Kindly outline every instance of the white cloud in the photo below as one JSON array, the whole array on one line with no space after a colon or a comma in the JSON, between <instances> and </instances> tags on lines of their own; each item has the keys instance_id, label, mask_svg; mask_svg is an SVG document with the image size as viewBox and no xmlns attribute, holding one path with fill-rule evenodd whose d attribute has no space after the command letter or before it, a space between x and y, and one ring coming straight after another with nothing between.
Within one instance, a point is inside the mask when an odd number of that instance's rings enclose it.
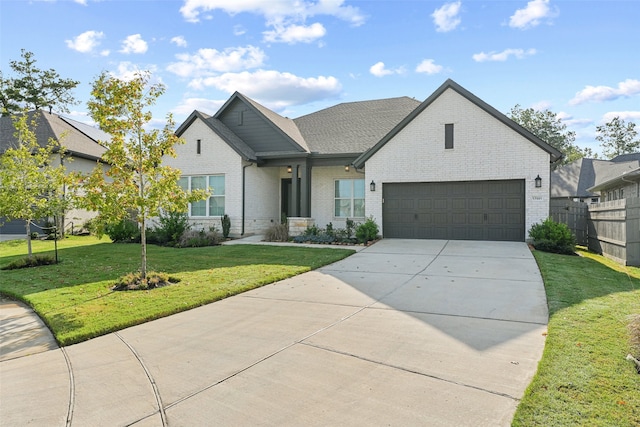
<instances>
[{"instance_id":1,"label":"white cloud","mask_svg":"<svg viewBox=\"0 0 640 427\"><path fill-rule=\"evenodd\" d=\"M294 44L298 42L306 43L310 43L322 37L326 34L326 29L321 23L315 23L309 26L301 25L290 25L288 26L274 25L274 30L265 31L263 34L265 42L282 42L290 44Z\"/></svg>"},{"instance_id":2,"label":"white cloud","mask_svg":"<svg viewBox=\"0 0 640 427\"><path fill-rule=\"evenodd\" d=\"M618 117L623 120L628 121L640 122L640 111L617 111L612 112L607 112L603 117L603 122L606 123L610 122L613 118Z\"/></svg>"},{"instance_id":3,"label":"white cloud","mask_svg":"<svg viewBox=\"0 0 640 427\"><path fill-rule=\"evenodd\" d=\"M147 42L143 40L140 34L134 34L128 36L122 43L122 49L119 51L126 54L132 54L130 53L139 54L143 54L148 50L148 46Z\"/></svg>"},{"instance_id":4,"label":"white cloud","mask_svg":"<svg viewBox=\"0 0 640 427\"><path fill-rule=\"evenodd\" d=\"M513 28L526 29L534 27L540 24L541 20L545 18L549 19L557 16L557 11L552 10L549 5L550 0L533 0L528 2L526 7L523 9L519 9L510 17L509 26Z\"/></svg>"},{"instance_id":5,"label":"white cloud","mask_svg":"<svg viewBox=\"0 0 640 427\"><path fill-rule=\"evenodd\" d=\"M128 61L124 61L119 63L117 67L117 71L111 71L110 74L115 77L122 80L129 81L136 77L137 74L143 73L147 71L151 73L151 78L150 83L154 84L157 83L161 83L161 79L155 76L157 69L157 65L149 65L145 67L140 67L139 65L132 63Z\"/></svg>"},{"instance_id":6,"label":"white cloud","mask_svg":"<svg viewBox=\"0 0 640 427\"><path fill-rule=\"evenodd\" d=\"M588 102L598 102L609 101L624 97L628 97L640 94L640 80L632 79L628 79L619 83L617 88L606 86L592 86L588 85L582 90L576 93L576 95L569 102L570 105L576 105Z\"/></svg>"},{"instance_id":7,"label":"white cloud","mask_svg":"<svg viewBox=\"0 0 640 427\"><path fill-rule=\"evenodd\" d=\"M74 2L85 6L87 5L87 0L74 0Z\"/></svg>"},{"instance_id":8,"label":"white cloud","mask_svg":"<svg viewBox=\"0 0 640 427\"><path fill-rule=\"evenodd\" d=\"M170 41L179 47L187 47L187 43L186 39L182 36L174 36Z\"/></svg>"},{"instance_id":9,"label":"white cloud","mask_svg":"<svg viewBox=\"0 0 640 427\"><path fill-rule=\"evenodd\" d=\"M104 38L104 32L92 31L87 31L75 37L74 39L65 41L69 48L77 51L83 53L90 53L100 44L100 40Z\"/></svg>"},{"instance_id":10,"label":"white cloud","mask_svg":"<svg viewBox=\"0 0 640 427\"><path fill-rule=\"evenodd\" d=\"M487 53L483 52L472 55L473 60L477 62L496 61L506 61L510 56L514 56L518 59L522 59L528 56L536 55L536 49L530 49L526 50L522 49L506 49L505 51L499 52L492 51Z\"/></svg>"},{"instance_id":11,"label":"white cloud","mask_svg":"<svg viewBox=\"0 0 640 427\"><path fill-rule=\"evenodd\" d=\"M289 73L270 70L258 70L253 72L227 73L217 76L203 78L192 81L189 86L197 89L212 87L230 94L237 91L253 98L271 108L280 110L292 105L300 105L321 99L332 98L338 95L342 88L340 82L333 76L322 76L305 78Z\"/></svg>"},{"instance_id":12,"label":"white cloud","mask_svg":"<svg viewBox=\"0 0 640 427\"><path fill-rule=\"evenodd\" d=\"M450 3L446 3L442 6L434 11L432 15L434 23L436 26L436 31L441 32L446 32L454 30L461 22L459 15L461 7L461 1Z\"/></svg>"},{"instance_id":13,"label":"white cloud","mask_svg":"<svg viewBox=\"0 0 640 427\"><path fill-rule=\"evenodd\" d=\"M187 115L196 110L211 114L215 113L227 100L213 100L205 98L186 98L178 106L171 110L174 114L183 115Z\"/></svg>"},{"instance_id":14,"label":"white cloud","mask_svg":"<svg viewBox=\"0 0 640 427\"><path fill-rule=\"evenodd\" d=\"M425 73L431 75L440 73L443 69L443 66L435 64L433 59L425 59L416 67L415 71L419 73Z\"/></svg>"},{"instance_id":15,"label":"white cloud","mask_svg":"<svg viewBox=\"0 0 640 427\"><path fill-rule=\"evenodd\" d=\"M404 67L400 67L395 69L389 69L385 68L385 64L383 62L379 62L371 66L369 70L371 74L377 77L382 77L387 75L398 74L403 74L405 71Z\"/></svg>"},{"instance_id":16,"label":"white cloud","mask_svg":"<svg viewBox=\"0 0 640 427\"><path fill-rule=\"evenodd\" d=\"M167 68L167 70L182 77L196 77L221 72L239 71L244 69L261 67L266 57L264 51L257 47L249 45L245 47L240 47L228 48L223 51L208 48L204 49L200 49L194 54L179 54L175 57L180 61L170 64Z\"/></svg>"},{"instance_id":17,"label":"white cloud","mask_svg":"<svg viewBox=\"0 0 640 427\"><path fill-rule=\"evenodd\" d=\"M573 128L585 128L592 125L594 120L590 119L579 119L573 118L572 114L562 111L555 115L559 119L567 126Z\"/></svg>"},{"instance_id":18,"label":"white cloud","mask_svg":"<svg viewBox=\"0 0 640 427\"><path fill-rule=\"evenodd\" d=\"M543 111L551 108L552 105L551 102L543 100L544 101L539 101L531 105L531 109L532 108L537 111ZM558 118L564 118L559 116L562 114L567 114L562 112L557 114Z\"/></svg>"},{"instance_id":19,"label":"white cloud","mask_svg":"<svg viewBox=\"0 0 640 427\"><path fill-rule=\"evenodd\" d=\"M292 19L303 23L306 18L317 15L330 15L349 22L354 25L361 25L365 18L356 7L342 5L345 0L319 0L315 2L296 0L238 0L234 1L222 0L184 0L184 5L179 9L184 19L190 22L199 22L201 13L217 10L221 10L231 15L247 12L264 16L269 22L280 21L287 19Z\"/></svg>"},{"instance_id":20,"label":"white cloud","mask_svg":"<svg viewBox=\"0 0 640 427\"><path fill-rule=\"evenodd\" d=\"M246 33L246 29L241 25L235 25L233 28L233 34L237 36L238 36L242 35Z\"/></svg>"}]
</instances>

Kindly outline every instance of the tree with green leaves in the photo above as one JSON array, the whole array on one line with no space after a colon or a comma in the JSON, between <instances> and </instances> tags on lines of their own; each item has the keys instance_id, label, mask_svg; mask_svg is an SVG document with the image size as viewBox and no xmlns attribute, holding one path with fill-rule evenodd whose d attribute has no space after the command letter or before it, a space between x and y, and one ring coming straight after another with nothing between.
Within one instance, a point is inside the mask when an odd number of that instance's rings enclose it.
<instances>
[{"instance_id":1,"label":"tree with green leaves","mask_svg":"<svg viewBox=\"0 0 640 427\"><path fill-rule=\"evenodd\" d=\"M83 179L82 186L85 192L82 203L85 208L99 212L95 220L98 232L104 231L104 226L131 218L135 219L141 232L141 261L140 272L142 281L146 284L147 273L146 226L150 218L159 216L162 210L185 212L189 202L204 199L208 194L204 191L185 192L179 185L180 171L162 164L163 156L176 156L174 145L185 143L172 132L175 125L171 114L167 115L165 126L161 129L147 129L153 114L148 110L165 91L164 85L150 83L150 72L139 72L129 81L122 80L103 72L94 82L88 107L91 116L101 129L112 136L110 141L100 141L107 148L102 159L110 166L105 173L100 166Z\"/></svg>"},{"instance_id":2,"label":"tree with green leaves","mask_svg":"<svg viewBox=\"0 0 640 427\"><path fill-rule=\"evenodd\" d=\"M54 69L44 70L36 67L36 60L33 53L22 49L21 54L22 60L12 60L9 65L17 77L5 77L0 71L0 117L19 113L25 110L38 110L49 107L62 112L69 112L68 107L77 103L71 92L80 82L70 79L62 79Z\"/></svg>"},{"instance_id":3,"label":"tree with green leaves","mask_svg":"<svg viewBox=\"0 0 640 427\"><path fill-rule=\"evenodd\" d=\"M596 126L596 138L601 144L603 153L606 158L611 159L619 155L638 152L640 148L640 139L636 139L638 133L635 129L637 123L631 122L627 122L617 116L604 125Z\"/></svg>"},{"instance_id":4,"label":"tree with green leaves","mask_svg":"<svg viewBox=\"0 0 640 427\"><path fill-rule=\"evenodd\" d=\"M575 132L567 130L567 127L557 115L548 109L542 111L531 108L524 109L518 104L511 109L509 114L510 118L550 145L562 152L564 155L562 161L553 165L554 168L566 164L583 157L594 157L594 154L590 148L581 148L574 144L575 138Z\"/></svg>"},{"instance_id":5,"label":"tree with green leaves","mask_svg":"<svg viewBox=\"0 0 640 427\"><path fill-rule=\"evenodd\" d=\"M70 183L72 176L67 174L63 163L64 151L59 142L51 137L46 145L39 144L36 137L37 120L39 112L26 113L13 117L15 130L15 144L0 155L0 218L7 220L25 220L26 226L28 257L32 257L30 226L36 219L61 216L72 204L72 194L65 190L65 186Z\"/></svg>"}]
</instances>

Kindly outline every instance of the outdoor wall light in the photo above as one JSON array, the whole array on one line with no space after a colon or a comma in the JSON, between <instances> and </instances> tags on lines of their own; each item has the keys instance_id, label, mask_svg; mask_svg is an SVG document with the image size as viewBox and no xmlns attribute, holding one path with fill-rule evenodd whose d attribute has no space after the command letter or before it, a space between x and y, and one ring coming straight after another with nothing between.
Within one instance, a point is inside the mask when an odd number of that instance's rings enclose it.
<instances>
[{"instance_id":1,"label":"outdoor wall light","mask_svg":"<svg viewBox=\"0 0 640 427\"><path fill-rule=\"evenodd\" d=\"M348 166L347 164L344 169L346 171L344 172L349 172L350 168L349 164Z\"/></svg>"},{"instance_id":2,"label":"outdoor wall light","mask_svg":"<svg viewBox=\"0 0 640 427\"><path fill-rule=\"evenodd\" d=\"M372 180L370 184L370 191L375 192L376 188L376 185L374 181Z\"/></svg>"},{"instance_id":3,"label":"outdoor wall light","mask_svg":"<svg viewBox=\"0 0 640 427\"><path fill-rule=\"evenodd\" d=\"M542 185L542 179L538 174L536 178L535 179L535 186L536 188L540 188Z\"/></svg>"},{"instance_id":4,"label":"outdoor wall light","mask_svg":"<svg viewBox=\"0 0 640 427\"><path fill-rule=\"evenodd\" d=\"M287 166L287 173L292 173L292 166L288 165L290 166Z\"/></svg>"}]
</instances>

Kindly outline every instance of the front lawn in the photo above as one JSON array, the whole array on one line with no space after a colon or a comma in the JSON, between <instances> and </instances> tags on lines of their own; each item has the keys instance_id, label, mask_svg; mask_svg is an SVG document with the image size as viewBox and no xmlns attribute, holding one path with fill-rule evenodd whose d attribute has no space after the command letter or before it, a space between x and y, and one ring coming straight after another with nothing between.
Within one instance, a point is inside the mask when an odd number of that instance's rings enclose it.
<instances>
[{"instance_id":1,"label":"front lawn","mask_svg":"<svg viewBox=\"0 0 640 427\"><path fill-rule=\"evenodd\" d=\"M71 237L58 242L61 264L16 270L0 271L0 293L28 303L48 325L61 346L71 344L205 304L317 268L344 258L354 252L344 249L241 245L178 249L148 245L148 270L163 271L181 280L178 284L146 291L111 291L114 281L120 276L138 269L140 261L140 246L136 244L114 244L105 239L99 240L93 237ZM26 255L26 242L22 241L0 242L0 268L14 260ZM34 253L52 254L54 243L50 241L33 241Z\"/></svg>"},{"instance_id":2,"label":"front lawn","mask_svg":"<svg viewBox=\"0 0 640 427\"><path fill-rule=\"evenodd\" d=\"M515 426L640 426L640 376L630 362L624 359L631 349L627 327L630 315L640 313L640 269L620 266L600 256L582 252L583 257L559 255L533 251L544 278L550 316L544 353L536 374L517 410L513 422Z\"/></svg>"}]
</instances>

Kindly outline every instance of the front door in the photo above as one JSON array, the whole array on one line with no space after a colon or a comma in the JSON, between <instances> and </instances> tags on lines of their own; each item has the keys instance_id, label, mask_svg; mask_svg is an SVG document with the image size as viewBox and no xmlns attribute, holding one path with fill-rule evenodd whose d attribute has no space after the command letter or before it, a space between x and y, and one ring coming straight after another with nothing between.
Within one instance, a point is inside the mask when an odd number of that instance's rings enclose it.
<instances>
[{"instance_id":1,"label":"front door","mask_svg":"<svg viewBox=\"0 0 640 427\"><path fill-rule=\"evenodd\" d=\"M281 188L281 215L286 217L290 217L299 216L296 213L292 191L293 185L291 177L287 179L282 179ZM297 199L299 203L300 197L300 179L298 179L298 195Z\"/></svg>"}]
</instances>

